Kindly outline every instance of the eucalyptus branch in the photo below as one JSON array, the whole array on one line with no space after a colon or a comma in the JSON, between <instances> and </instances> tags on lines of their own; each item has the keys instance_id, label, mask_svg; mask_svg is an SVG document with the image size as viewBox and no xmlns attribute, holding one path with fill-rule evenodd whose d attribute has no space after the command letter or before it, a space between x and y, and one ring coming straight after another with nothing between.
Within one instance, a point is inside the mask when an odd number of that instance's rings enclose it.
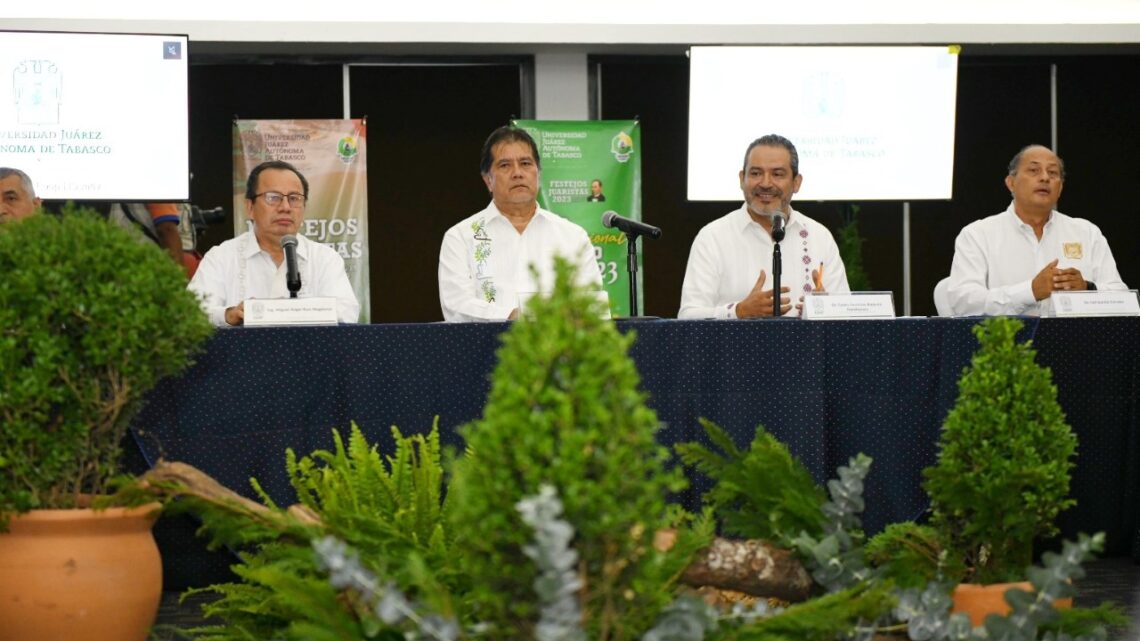
<instances>
[{"instance_id":1,"label":"eucalyptus branch","mask_svg":"<svg viewBox=\"0 0 1140 641\"><path fill-rule=\"evenodd\" d=\"M538 495L525 498L516 503L516 508L524 522L534 529L534 543L523 547L523 552L537 564L540 573L533 583L540 602L540 618L535 629L535 638L539 641L584 641L586 637L581 625L581 615L576 597L583 584L575 570L579 554L569 545L574 536L573 526L561 518L563 507L554 486L543 484Z\"/></svg>"},{"instance_id":2,"label":"eucalyptus branch","mask_svg":"<svg viewBox=\"0 0 1140 641\"><path fill-rule=\"evenodd\" d=\"M412 639L422 638L438 641L454 641L459 638L460 628L454 620L434 614L421 615L414 604L398 588L394 582L387 582L382 585L378 578L361 564L358 555L342 541L329 535L313 541L312 546L317 555L318 566L329 574L330 585L339 590L350 590L359 595L363 602L369 605L371 612L387 625L394 626L409 621L417 628L405 636Z\"/></svg>"}]
</instances>

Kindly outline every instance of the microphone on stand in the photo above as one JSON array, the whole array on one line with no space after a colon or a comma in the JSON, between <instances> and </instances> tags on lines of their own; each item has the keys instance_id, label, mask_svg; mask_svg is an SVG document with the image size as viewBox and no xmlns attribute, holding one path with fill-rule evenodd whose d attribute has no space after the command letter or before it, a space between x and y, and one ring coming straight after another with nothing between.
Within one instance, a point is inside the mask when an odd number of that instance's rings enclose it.
<instances>
[{"instance_id":1,"label":"microphone on stand","mask_svg":"<svg viewBox=\"0 0 1140 641\"><path fill-rule=\"evenodd\" d=\"M778 318L781 314L781 307L780 303L781 297L782 253L780 243L785 237L785 220L783 212L774 212L771 216L771 235L774 242L773 251L773 263L772 267L773 279L773 316Z\"/></svg>"},{"instance_id":2,"label":"microphone on stand","mask_svg":"<svg viewBox=\"0 0 1140 641\"><path fill-rule=\"evenodd\" d=\"M606 211L601 218L602 225L608 228L615 228L626 233L628 235L633 235L646 236L650 238L656 239L660 237L662 232L660 228L637 221L622 217L613 211Z\"/></svg>"},{"instance_id":3,"label":"microphone on stand","mask_svg":"<svg viewBox=\"0 0 1140 641\"><path fill-rule=\"evenodd\" d=\"M302 285L297 263L296 250L298 242L296 236L290 234L281 238L281 246L285 254L286 268L286 279L287 287L290 293L290 298L297 298L297 295Z\"/></svg>"},{"instance_id":4,"label":"microphone on stand","mask_svg":"<svg viewBox=\"0 0 1140 641\"><path fill-rule=\"evenodd\" d=\"M637 266L637 241L639 236L645 236L656 239L661 236L661 229L647 224L622 217L612 210L604 213L601 219L603 226L624 231L628 238L627 249L627 268L630 294L630 317L639 317L638 303Z\"/></svg>"},{"instance_id":5,"label":"microphone on stand","mask_svg":"<svg viewBox=\"0 0 1140 641\"><path fill-rule=\"evenodd\" d=\"M784 239L785 235L785 219L782 212L777 212L771 215L772 227L771 235L774 241L778 243Z\"/></svg>"}]
</instances>

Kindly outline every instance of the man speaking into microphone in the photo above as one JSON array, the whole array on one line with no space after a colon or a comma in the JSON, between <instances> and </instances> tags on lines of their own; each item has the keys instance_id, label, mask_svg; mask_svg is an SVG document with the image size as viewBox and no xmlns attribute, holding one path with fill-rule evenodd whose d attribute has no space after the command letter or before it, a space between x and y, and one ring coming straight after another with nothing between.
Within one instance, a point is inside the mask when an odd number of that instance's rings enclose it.
<instances>
[{"instance_id":1,"label":"man speaking into microphone","mask_svg":"<svg viewBox=\"0 0 1140 641\"><path fill-rule=\"evenodd\" d=\"M740 208L704 226L692 244L683 285L678 317L684 319L773 317L779 304L779 315L797 315L802 294L813 291L850 292L845 271L836 243L827 228L791 207L791 198L800 188L803 177L799 172L798 152L792 142L777 134L769 134L753 141L747 149L739 179L745 202ZM772 290L773 253L776 241L781 243L781 287L778 293ZM782 224L784 235L782 241L777 239Z\"/></svg>"},{"instance_id":2,"label":"man speaking into microphone","mask_svg":"<svg viewBox=\"0 0 1140 641\"><path fill-rule=\"evenodd\" d=\"M291 289L297 291L297 297L332 297L336 299L338 320L343 323L356 323L359 317L359 305L347 276L343 259L335 250L299 235L309 194L308 181L294 166L284 161L267 161L252 169L246 184L245 207L252 229L211 249L203 258L188 288L198 294L204 309L216 326L235 326L244 324L244 301L248 299L289 297ZM295 255L286 261L286 250Z\"/></svg>"}]
</instances>

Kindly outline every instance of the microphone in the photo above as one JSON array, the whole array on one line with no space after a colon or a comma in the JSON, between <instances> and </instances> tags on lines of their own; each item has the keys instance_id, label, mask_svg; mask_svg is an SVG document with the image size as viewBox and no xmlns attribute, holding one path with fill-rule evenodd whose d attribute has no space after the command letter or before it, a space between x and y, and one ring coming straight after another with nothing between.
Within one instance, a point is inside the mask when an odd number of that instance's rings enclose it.
<instances>
[{"instance_id":1,"label":"microphone","mask_svg":"<svg viewBox=\"0 0 1140 641\"><path fill-rule=\"evenodd\" d=\"M615 211L606 211L602 216L601 221L603 225L608 228L615 228L632 236L640 235L655 239L660 237L662 232L660 228L619 216Z\"/></svg>"},{"instance_id":2,"label":"microphone","mask_svg":"<svg viewBox=\"0 0 1140 641\"><path fill-rule=\"evenodd\" d=\"M281 246L285 254L286 268L287 271L286 278L287 287L290 293L290 298L297 298L297 294L302 285L297 263L296 250L298 241L295 235L290 234L281 238Z\"/></svg>"},{"instance_id":3,"label":"microphone","mask_svg":"<svg viewBox=\"0 0 1140 641\"><path fill-rule=\"evenodd\" d=\"M783 240L785 236L785 219L782 212L777 212L770 215L772 224L771 235L775 242L779 242Z\"/></svg>"}]
</instances>

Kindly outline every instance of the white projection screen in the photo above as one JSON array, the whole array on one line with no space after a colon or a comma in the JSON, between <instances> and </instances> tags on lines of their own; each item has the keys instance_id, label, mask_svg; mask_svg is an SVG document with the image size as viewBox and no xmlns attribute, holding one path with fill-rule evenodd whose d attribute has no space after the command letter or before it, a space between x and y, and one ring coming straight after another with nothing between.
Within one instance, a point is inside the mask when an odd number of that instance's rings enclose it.
<instances>
[{"instance_id":1,"label":"white projection screen","mask_svg":"<svg viewBox=\"0 0 1140 641\"><path fill-rule=\"evenodd\" d=\"M691 47L688 181L689 201L741 201L738 177L748 143L764 134L777 133L791 140L798 150L803 183L797 199L818 201L950 199L952 188L958 51L953 47L864 47L860 46L734 47Z\"/></svg>"},{"instance_id":2,"label":"white projection screen","mask_svg":"<svg viewBox=\"0 0 1140 641\"><path fill-rule=\"evenodd\" d=\"M31 176L38 197L50 199L145 201L173 201L189 199L187 36L165 35L0 31L0 166L19 168Z\"/></svg>"}]
</instances>

